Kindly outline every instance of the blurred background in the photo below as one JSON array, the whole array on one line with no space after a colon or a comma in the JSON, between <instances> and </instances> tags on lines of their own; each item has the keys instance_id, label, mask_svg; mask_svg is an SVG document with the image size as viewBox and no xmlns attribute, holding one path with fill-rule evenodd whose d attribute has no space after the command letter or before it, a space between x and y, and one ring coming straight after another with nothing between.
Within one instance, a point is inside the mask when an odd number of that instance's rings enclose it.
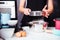
<instances>
[{"instance_id":1,"label":"blurred background","mask_svg":"<svg viewBox=\"0 0 60 40\"><path fill-rule=\"evenodd\" d=\"M54 5L54 9L53 13L48 17L50 18L45 18L45 22L46 20L49 24L47 25L51 27L52 25L54 28L55 24L53 20L53 19L58 18L60 18L60 2L59 4L60 0L53 0ZM17 16L18 20L21 20L18 22L20 22L18 26L22 23L25 23L23 22L22 21L24 14L22 14L18 11L20 0L15 0L17 3L16 2L17 6L16 4L17 8ZM13 1L11 0L0 0L1 1ZM20 18L18 18L18 17L19 17Z\"/></svg>"},{"instance_id":2,"label":"blurred background","mask_svg":"<svg viewBox=\"0 0 60 40\"><path fill-rule=\"evenodd\" d=\"M60 18L60 3L59 4L60 0L53 0L53 4L54 4L54 10L53 13L48 18L45 18L45 21L47 21L48 22L48 25L49 27L54 27L55 26L55 22L53 21L53 19ZM17 8L19 8L19 3L21 1L17 0ZM21 19L23 19L23 16L24 14L20 14L20 21L21 21ZM22 22L24 24L24 22ZM19 13L19 12L17 11ZM17 10L18 10L18 9ZM36 18L36 17L35 17Z\"/></svg>"},{"instance_id":3,"label":"blurred background","mask_svg":"<svg viewBox=\"0 0 60 40\"><path fill-rule=\"evenodd\" d=\"M5 11L5 8L2 9L0 4L0 28L1 28L1 12L5 13L4 12L9 12L7 13L8 15L6 17L8 17L9 19L6 20L10 20L9 23L8 23L9 25L6 24L7 21L5 21L5 19L3 18L3 23L2 24L4 24L4 26L9 28L9 26L14 28L16 28L16 32L20 26L22 27L22 26L31 26L29 24L26 23L24 21L30 20L28 18L27 20L22 19L24 18L24 14L23 14L19 12L19 4L20 4L20 0L0 0L0 1L15 1L15 3L13 2L14 4L13 4L12 8L9 9L8 7L6 7L7 9ZM53 10L53 13L51 13L51 15L48 18L44 18L45 21L48 22L48 27L55 27L55 22L53 21L53 19L60 18L60 0L53 0L53 4L54 4L54 10ZM6 34L5 36L7 35L8 37L9 33L12 33L10 36L12 36L15 30L14 29L7 29L8 31L5 31L4 29L2 29L3 31L0 32L1 33L0 35L2 34L2 32L4 33L5 32L5 33L8 32L8 34ZM9 15L8 13L11 13L11 9L12 9L12 14L10 14L10 16ZM34 17L35 20L36 18L39 19L40 17ZM18 24L16 20L18 20ZM8 4L9 2L5 3ZM9 5L9 8L12 4L11 5ZM3 17L5 17L4 15ZM6 5L4 6L5 7ZM14 20L12 21L12 20ZM0 3L1 4L1 3ZM7 11L6 11L7 10ZM11 16L11 17L10 17ZM32 21L32 20L31 20ZM29 21L28 21L29 22ZM17 24L17 25L16 25ZM7 25L7 26L6 26ZM45 39L44 40L45 40Z\"/></svg>"}]
</instances>

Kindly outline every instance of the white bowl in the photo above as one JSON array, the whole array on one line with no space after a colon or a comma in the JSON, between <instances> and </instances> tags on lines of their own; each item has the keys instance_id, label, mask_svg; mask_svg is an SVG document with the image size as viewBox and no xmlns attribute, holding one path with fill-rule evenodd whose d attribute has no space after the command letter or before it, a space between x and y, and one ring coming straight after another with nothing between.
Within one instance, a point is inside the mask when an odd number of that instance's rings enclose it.
<instances>
[{"instance_id":1,"label":"white bowl","mask_svg":"<svg viewBox=\"0 0 60 40\"><path fill-rule=\"evenodd\" d=\"M25 30L29 29L29 26L21 27Z\"/></svg>"},{"instance_id":2,"label":"white bowl","mask_svg":"<svg viewBox=\"0 0 60 40\"><path fill-rule=\"evenodd\" d=\"M13 36L15 28L4 28L6 29L1 29L0 32L2 38L8 38Z\"/></svg>"},{"instance_id":3,"label":"white bowl","mask_svg":"<svg viewBox=\"0 0 60 40\"><path fill-rule=\"evenodd\" d=\"M17 24L18 20L9 20L8 23L8 25L13 26Z\"/></svg>"},{"instance_id":4,"label":"white bowl","mask_svg":"<svg viewBox=\"0 0 60 40\"><path fill-rule=\"evenodd\" d=\"M29 26L21 27L25 30L28 31L30 29Z\"/></svg>"},{"instance_id":5,"label":"white bowl","mask_svg":"<svg viewBox=\"0 0 60 40\"><path fill-rule=\"evenodd\" d=\"M30 30L29 26L24 26L26 27L22 27L25 32L26 30L27 35L29 35Z\"/></svg>"}]
</instances>

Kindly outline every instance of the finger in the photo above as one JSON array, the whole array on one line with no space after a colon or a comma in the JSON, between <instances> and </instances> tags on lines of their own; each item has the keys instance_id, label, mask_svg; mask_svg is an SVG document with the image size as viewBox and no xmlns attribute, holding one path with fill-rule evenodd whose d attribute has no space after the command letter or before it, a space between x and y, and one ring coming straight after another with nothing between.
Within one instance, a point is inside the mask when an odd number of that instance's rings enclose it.
<instances>
[{"instance_id":1,"label":"finger","mask_svg":"<svg viewBox=\"0 0 60 40\"><path fill-rule=\"evenodd\" d=\"M27 15L30 15L31 10L28 8L27 11Z\"/></svg>"},{"instance_id":2,"label":"finger","mask_svg":"<svg viewBox=\"0 0 60 40\"><path fill-rule=\"evenodd\" d=\"M28 9L29 12L32 12L30 11L32 10Z\"/></svg>"},{"instance_id":3,"label":"finger","mask_svg":"<svg viewBox=\"0 0 60 40\"><path fill-rule=\"evenodd\" d=\"M47 5L46 6L45 4L44 9L46 9Z\"/></svg>"},{"instance_id":4,"label":"finger","mask_svg":"<svg viewBox=\"0 0 60 40\"><path fill-rule=\"evenodd\" d=\"M31 13L29 11L31 10L27 9L26 9L24 13L25 15L29 15Z\"/></svg>"},{"instance_id":5,"label":"finger","mask_svg":"<svg viewBox=\"0 0 60 40\"><path fill-rule=\"evenodd\" d=\"M51 14L44 15L47 17L48 19L48 16Z\"/></svg>"},{"instance_id":6,"label":"finger","mask_svg":"<svg viewBox=\"0 0 60 40\"><path fill-rule=\"evenodd\" d=\"M49 15L50 14L48 14L44 16L46 17L47 19Z\"/></svg>"},{"instance_id":7,"label":"finger","mask_svg":"<svg viewBox=\"0 0 60 40\"><path fill-rule=\"evenodd\" d=\"M44 11L42 13L43 16L47 15L47 13L48 12Z\"/></svg>"},{"instance_id":8,"label":"finger","mask_svg":"<svg viewBox=\"0 0 60 40\"><path fill-rule=\"evenodd\" d=\"M42 10L43 11L46 9L47 5L46 4Z\"/></svg>"},{"instance_id":9,"label":"finger","mask_svg":"<svg viewBox=\"0 0 60 40\"><path fill-rule=\"evenodd\" d=\"M31 11L31 9L27 8L30 13Z\"/></svg>"},{"instance_id":10,"label":"finger","mask_svg":"<svg viewBox=\"0 0 60 40\"><path fill-rule=\"evenodd\" d=\"M50 14L47 14L48 17Z\"/></svg>"},{"instance_id":11,"label":"finger","mask_svg":"<svg viewBox=\"0 0 60 40\"><path fill-rule=\"evenodd\" d=\"M30 15L30 12L28 12L28 15Z\"/></svg>"},{"instance_id":12,"label":"finger","mask_svg":"<svg viewBox=\"0 0 60 40\"><path fill-rule=\"evenodd\" d=\"M48 18L48 16L44 16L47 18Z\"/></svg>"},{"instance_id":13,"label":"finger","mask_svg":"<svg viewBox=\"0 0 60 40\"><path fill-rule=\"evenodd\" d=\"M27 15L30 15L29 11L28 13L27 11Z\"/></svg>"},{"instance_id":14,"label":"finger","mask_svg":"<svg viewBox=\"0 0 60 40\"><path fill-rule=\"evenodd\" d=\"M28 13L27 11L23 14L28 15L29 15L29 11Z\"/></svg>"}]
</instances>

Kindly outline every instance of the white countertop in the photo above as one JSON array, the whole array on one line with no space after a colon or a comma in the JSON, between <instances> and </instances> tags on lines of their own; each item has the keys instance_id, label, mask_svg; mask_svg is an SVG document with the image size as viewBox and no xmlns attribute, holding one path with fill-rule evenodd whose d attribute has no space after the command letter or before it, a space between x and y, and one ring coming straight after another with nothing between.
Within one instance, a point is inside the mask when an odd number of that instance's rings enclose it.
<instances>
[{"instance_id":1,"label":"white countertop","mask_svg":"<svg viewBox=\"0 0 60 40\"><path fill-rule=\"evenodd\" d=\"M15 36L14 36L10 38L6 38L6 40L60 40L60 36L57 36L53 34L51 34L44 32L37 32L30 30L27 31L27 36L26 37L22 37L18 38Z\"/></svg>"}]
</instances>

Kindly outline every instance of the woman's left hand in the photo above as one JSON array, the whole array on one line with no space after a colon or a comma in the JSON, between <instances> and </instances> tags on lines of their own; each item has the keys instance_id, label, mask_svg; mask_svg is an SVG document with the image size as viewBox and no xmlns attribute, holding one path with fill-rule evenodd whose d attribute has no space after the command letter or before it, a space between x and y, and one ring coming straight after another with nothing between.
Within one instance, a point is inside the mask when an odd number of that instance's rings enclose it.
<instances>
[{"instance_id":1,"label":"woman's left hand","mask_svg":"<svg viewBox=\"0 0 60 40\"><path fill-rule=\"evenodd\" d=\"M45 17L48 18L49 14L49 12L47 8L46 10L47 5L46 4L42 11L43 13L42 17L43 16Z\"/></svg>"},{"instance_id":2,"label":"woman's left hand","mask_svg":"<svg viewBox=\"0 0 60 40\"><path fill-rule=\"evenodd\" d=\"M46 17L47 19L49 15L50 15L47 9L43 9L42 13L43 11L43 15L42 16Z\"/></svg>"}]
</instances>

